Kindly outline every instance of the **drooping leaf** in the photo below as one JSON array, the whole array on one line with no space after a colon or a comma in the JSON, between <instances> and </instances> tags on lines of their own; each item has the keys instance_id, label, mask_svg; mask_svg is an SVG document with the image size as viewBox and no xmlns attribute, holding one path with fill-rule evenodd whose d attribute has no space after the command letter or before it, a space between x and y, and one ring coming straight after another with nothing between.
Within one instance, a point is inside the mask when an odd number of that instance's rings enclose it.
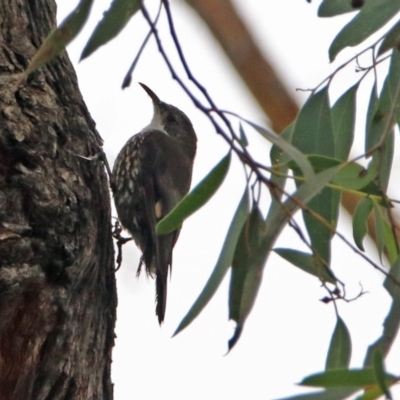
<instances>
[{"instance_id":1,"label":"drooping leaf","mask_svg":"<svg viewBox=\"0 0 400 400\"><path fill-rule=\"evenodd\" d=\"M200 313L210 300L217 290L232 263L233 257L237 243L239 237L243 226L247 218L249 211L249 196L247 188L234 215L217 262L211 275L201 293L195 302L180 323L175 332L174 335L176 335L190 324Z\"/></svg>"},{"instance_id":2,"label":"drooping leaf","mask_svg":"<svg viewBox=\"0 0 400 400\"><path fill-rule=\"evenodd\" d=\"M259 252L264 252L264 249L260 248L260 242L264 226L264 220L258 207L254 206L252 212L244 225L236 247L232 263L232 269L229 293L229 319L236 321L236 328L233 336L228 343L228 349L231 350L234 346L239 338L245 321L253 306L261 281L264 257L257 257Z\"/></svg>"},{"instance_id":3,"label":"drooping leaf","mask_svg":"<svg viewBox=\"0 0 400 400\"><path fill-rule=\"evenodd\" d=\"M375 354L378 352L384 357L388 354L396 338L400 328L400 257L398 257L390 269L389 276L385 278L384 286L392 298L392 303L389 311L384 321L382 334L374 343L369 346L364 363L365 367L373 366Z\"/></svg>"},{"instance_id":4,"label":"drooping leaf","mask_svg":"<svg viewBox=\"0 0 400 400\"><path fill-rule=\"evenodd\" d=\"M247 147L249 143L245 132L242 124L240 123L239 127L239 131L240 137L239 137L241 145L244 147Z\"/></svg>"},{"instance_id":5,"label":"drooping leaf","mask_svg":"<svg viewBox=\"0 0 400 400\"><path fill-rule=\"evenodd\" d=\"M347 368L350 362L352 349L350 334L343 320L338 316L334 331L331 340L329 348L325 366L326 370L329 370L343 368Z\"/></svg>"},{"instance_id":6,"label":"drooping leaf","mask_svg":"<svg viewBox=\"0 0 400 400\"><path fill-rule=\"evenodd\" d=\"M263 266L259 272L259 277L256 283L260 285L263 268L266 263L274 245L277 239L289 220L296 212L299 208L301 204L307 204L329 181L341 167L333 167L315 175L302 184L296 192L286 200L283 203L281 207L275 207L271 205L264 224L262 233L260 233L260 244L257 250L252 253L252 265L257 266ZM238 325L234 335L231 340L230 345L239 339L245 323L245 318L239 327ZM257 291L252 291L253 295L252 302L246 303L251 306L254 302ZM250 308L247 314L242 314L247 318L251 310Z\"/></svg>"},{"instance_id":7,"label":"drooping leaf","mask_svg":"<svg viewBox=\"0 0 400 400\"><path fill-rule=\"evenodd\" d=\"M319 279L330 283L335 284L336 280L331 271L324 266L315 263L313 255L296 250L285 248L275 248L274 251L283 258L295 266L308 273L315 276Z\"/></svg>"},{"instance_id":8,"label":"drooping leaf","mask_svg":"<svg viewBox=\"0 0 400 400\"><path fill-rule=\"evenodd\" d=\"M334 158L335 154L335 148L334 137L331 119L331 112L329 103L328 88L326 86L318 92L310 96L300 111L295 123L293 133L292 144L306 155L320 155Z\"/></svg>"},{"instance_id":9,"label":"drooping leaf","mask_svg":"<svg viewBox=\"0 0 400 400\"><path fill-rule=\"evenodd\" d=\"M315 392L298 395L282 398L276 400L348 400L350 396L357 392L358 390L351 389L347 388L330 388L321 392Z\"/></svg>"},{"instance_id":10,"label":"drooping leaf","mask_svg":"<svg viewBox=\"0 0 400 400\"><path fill-rule=\"evenodd\" d=\"M304 378L300 384L304 386L311 386L328 388L335 387L346 387L359 388L361 389L370 386L378 385L377 377L373 368L355 369L347 370L349 369L336 369L328 370L322 373L315 374ZM385 374L384 379L389 385L395 381L396 377L389 374Z\"/></svg>"},{"instance_id":11,"label":"drooping leaf","mask_svg":"<svg viewBox=\"0 0 400 400\"><path fill-rule=\"evenodd\" d=\"M382 395L384 394L379 386L374 386L370 388L365 389L362 395L358 396L355 400L382 400Z\"/></svg>"},{"instance_id":12,"label":"drooping leaf","mask_svg":"<svg viewBox=\"0 0 400 400\"><path fill-rule=\"evenodd\" d=\"M352 225L353 225L353 235L354 241L357 246L360 250L364 251L363 240L366 235L368 226L367 223L368 218L372 210L373 206L372 201L368 198L363 198L358 204L356 209L354 213Z\"/></svg>"},{"instance_id":13,"label":"drooping leaf","mask_svg":"<svg viewBox=\"0 0 400 400\"><path fill-rule=\"evenodd\" d=\"M374 370L378 384L381 390L385 395L387 399L388 400L393 400L387 384L386 374L383 361L382 355L380 352L376 352L374 356L374 365L373 363Z\"/></svg>"},{"instance_id":14,"label":"drooping leaf","mask_svg":"<svg viewBox=\"0 0 400 400\"><path fill-rule=\"evenodd\" d=\"M313 170L306 158L305 155L290 143L283 138L270 131L247 120L243 120L251 126L270 142L277 146L285 152L298 166L306 179L312 179L314 174Z\"/></svg>"},{"instance_id":15,"label":"drooping leaf","mask_svg":"<svg viewBox=\"0 0 400 400\"><path fill-rule=\"evenodd\" d=\"M328 93L328 88L324 87L322 90L310 96L306 103L301 110L296 120L293 135L292 143L301 151L307 155L313 155L324 156L333 158L335 154L335 147ZM308 210L303 211L303 217L312 247L316 255L315 262L320 264L319 268L329 267L330 263L330 244L333 233L325 224L318 220L312 215L308 211L311 210L330 223L334 227L336 226L340 197L340 193L329 188L323 188L308 204Z\"/></svg>"},{"instance_id":16,"label":"drooping leaf","mask_svg":"<svg viewBox=\"0 0 400 400\"><path fill-rule=\"evenodd\" d=\"M356 95L358 88L358 83L346 91L336 102L332 108L331 114L335 145L335 158L342 161L346 161L347 160L353 143L356 112Z\"/></svg>"},{"instance_id":17,"label":"drooping leaf","mask_svg":"<svg viewBox=\"0 0 400 400\"><path fill-rule=\"evenodd\" d=\"M352 6L351 1L347 0L324 0L320 5L318 11L318 17L331 17L358 10Z\"/></svg>"},{"instance_id":18,"label":"drooping leaf","mask_svg":"<svg viewBox=\"0 0 400 400\"><path fill-rule=\"evenodd\" d=\"M397 46L398 46L400 38L400 21L399 21L392 27L386 35L379 48L377 55L379 56L383 54L387 51Z\"/></svg>"},{"instance_id":19,"label":"drooping leaf","mask_svg":"<svg viewBox=\"0 0 400 400\"><path fill-rule=\"evenodd\" d=\"M289 154L285 153L283 149L277 145L274 144L271 148L270 155L271 165L275 166L278 165L285 165L291 158L287 155ZM289 125L288 125L280 135L280 137L286 141L291 145L293 133L294 127L294 122L293 122Z\"/></svg>"},{"instance_id":20,"label":"drooping leaf","mask_svg":"<svg viewBox=\"0 0 400 400\"><path fill-rule=\"evenodd\" d=\"M282 196L283 198L283 190L285 186L287 178L288 168L287 164L290 158L282 149L275 145L273 145L270 152L270 158L272 167L274 172L272 173L270 178L271 184L271 203L270 210L272 210L276 207L280 207ZM294 125L292 122L280 135L283 139L290 143L291 143L292 136ZM274 188L281 188L277 189Z\"/></svg>"},{"instance_id":21,"label":"drooping leaf","mask_svg":"<svg viewBox=\"0 0 400 400\"><path fill-rule=\"evenodd\" d=\"M199 184L176 205L171 212L158 222L156 229L156 234L165 234L173 231L182 225L183 221L209 201L219 188L224 180L229 169L231 157L230 151L210 172Z\"/></svg>"},{"instance_id":22,"label":"drooping leaf","mask_svg":"<svg viewBox=\"0 0 400 400\"><path fill-rule=\"evenodd\" d=\"M346 47L358 45L383 26L400 10L400 0L368 0L356 15L339 33L335 38L332 43L329 50L329 54L330 62L334 60L338 53Z\"/></svg>"},{"instance_id":23,"label":"drooping leaf","mask_svg":"<svg viewBox=\"0 0 400 400\"><path fill-rule=\"evenodd\" d=\"M302 204L307 204L332 178L341 167L333 167L314 175L314 177L307 180L300 186L296 192L291 195L288 199L284 201L281 207L275 207L271 206L268 212L264 225L264 230L261 237L261 242L258 251L254 252L254 265L265 265L275 243L277 239L291 217L295 214ZM236 337L241 334L239 333L235 332ZM243 324L241 328L245 325L243 320Z\"/></svg>"},{"instance_id":24,"label":"drooping leaf","mask_svg":"<svg viewBox=\"0 0 400 400\"><path fill-rule=\"evenodd\" d=\"M377 176L377 163L373 160L366 169L358 163L343 163L336 159L323 156L311 155L306 157L313 167L315 173L320 172L334 166L342 166L333 178L331 183L338 189L356 191L370 195L382 196L382 192L378 186L374 182ZM289 162L288 165L294 172L296 176L300 175L300 171L293 162Z\"/></svg>"},{"instance_id":25,"label":"drooping leaf","mask_svg":"<svg viewBox=\"0 0 400 400\"><path fill-rule=\"evenodd\" d=\"M375 133L371 133L371 129L378 106L379 99L378 97L376 83L375 83L372 88L369 100L367 112L366 125L365 149L365 154L376 144L380 137L380 135L375 135ZM380 126L379 128L380 132L382 129ZM379 120L375 123L380 122ZM375 137L378 136L378 139Z\"/></svg>"},{"instance_id":26,"label":"drooping leaf","mask_svg":"<svg viewBox=\"0 0 400 400\"><path fill-rule=\"evenodd\" d=\"M379 101L373 93L371 96L367 121L370 123L367 125L366 148L366 153L384 140L391 132L395 123L400 123L400 53L398 50L394 50L392 56L388 75L386 77L381 94L380 93ZM371 121L368 120L372 115Z\"/></svg>"},{"instance_id":27,"label":"drooping leaf","mask_svg":"<svg viewBox=\"0 0 400 400\"><path fill-rule=\"evenodd\" d=\"M384 192L386 192L392 170L392 166L394 154L394 130L392 129L386 137L383 146L376 150L373 155L373 162L375 162L377 169L377 179L376 181L380 189Z\"/></svg>"},{"instance_id":28,"label":"drooping leaf","mask_svg":"<svg viewBox=\"0 0 400 400\"><path fill-rule=\"evenodd\" d=\"M387 212L385 208L373 202L373 207L375 220L376 238L377 246L380 258L382 258L384 252L388 257L391 264L397 259L398 255L396 239L387 217Z\"/></svg>"},{"instance_id":29,"label":"drooping leaf","mask_svg":"<svg viewBox=\"0 0 400 400\"><path fill-rule=\"evenodd\" d=\"M398 300L400 303L400 283L400 269L400 256L398 256L396 260L392 265L389 274L389 276L385 279L384 286L392 298ZM400 318L400 311L399 313L399 320Z\"/></svg>"},{"instance_id":30,"label":"drooping leaf","mask_svg":"<svg viewBox=\"0 0 400 400\"><path fill-rule=\"evenodd\" d=\"M97 25L94 31L88 41L81 55L81 60L89 56L101 46L105 44L117 36L123 29L136 12L140 9L141 0L113 0L108 10L103 14L103 18Z\"/></svg>"},{"instance_id":31,"label":"drooping leaf","mask_svg":"<svg viewBox=\"0 0 400 400\"><path fill-rule=\"evenodd\" d=\"M72 41L82 29L88 18L94 0L81 0L76 7L65 19L60 25L60 26L51 32L39 49L32 60L25 73L26 76L50 61L60 54L61 51L65 49L66 45Z\"/></svg>"}]
</instances>

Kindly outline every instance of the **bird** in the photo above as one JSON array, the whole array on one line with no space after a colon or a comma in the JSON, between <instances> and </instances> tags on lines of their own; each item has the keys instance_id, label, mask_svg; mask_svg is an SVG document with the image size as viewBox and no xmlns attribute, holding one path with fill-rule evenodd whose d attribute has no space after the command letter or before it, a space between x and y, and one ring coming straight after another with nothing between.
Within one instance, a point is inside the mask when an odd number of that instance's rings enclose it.
<instances>
[{"instance_id":1,"label":"bird","mask_svg":"<svg viewBox=\"0 0 400 400\"><path fill-rule=\"evenodd\" d=\"M131 235L142 254L137 273L140 274L142 263L144 263L147 275L156 279L156 314L160 325L164 322L167 297L167 283L168 275L172 269L172 253L180 232L181 227L170 233L157 235L155 230L157 222L170 212L189 191L191 183L193 166L197 147L197 137L190 119L180 110L176 107L161 101L155 93L143 83L139 83L152 100L154 112L150 124L129 139L119 153L113 166L111 182L115 205L120 223Z\"/></svg>"}]
</instances>

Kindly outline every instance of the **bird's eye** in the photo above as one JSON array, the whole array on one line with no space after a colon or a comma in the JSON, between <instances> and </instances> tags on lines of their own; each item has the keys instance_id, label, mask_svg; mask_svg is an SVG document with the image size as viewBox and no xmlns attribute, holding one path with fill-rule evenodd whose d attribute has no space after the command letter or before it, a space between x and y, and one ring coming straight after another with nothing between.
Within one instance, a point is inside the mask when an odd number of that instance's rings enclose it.
<instances>
[{"instance_id":1,"label":"bird's eye","mask_svg":"<svg viewBox=\"0 0 400 400\"><path fill-rule=\"evenodd\" d=\"M173 115L168 115L167 118L167 122L172 124L176 124L178 122L176 117Z\"/></svg>"}]
</instances>

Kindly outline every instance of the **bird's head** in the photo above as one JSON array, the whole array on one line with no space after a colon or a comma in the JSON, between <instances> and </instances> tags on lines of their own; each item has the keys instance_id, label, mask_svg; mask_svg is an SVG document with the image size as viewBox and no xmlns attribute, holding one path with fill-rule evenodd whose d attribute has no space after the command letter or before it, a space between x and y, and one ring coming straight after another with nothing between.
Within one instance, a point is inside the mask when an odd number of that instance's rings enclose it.
<instances>
[{"instance_id":1,"label":"bird's head","mask_svg":"<svg viewBox=\"0 0 400 400\"><path fill-rule=\"evenodd\" d=\"M151 123L142 131L153 129L162 131L168 135L177 139L189 145L196 145L197 138L190 120L184 113L175 106L162 102L154 92L149 87L142 83L140 84L150 97L153 103L154 111L153 117Z\"/></svg>"}]
</instances>

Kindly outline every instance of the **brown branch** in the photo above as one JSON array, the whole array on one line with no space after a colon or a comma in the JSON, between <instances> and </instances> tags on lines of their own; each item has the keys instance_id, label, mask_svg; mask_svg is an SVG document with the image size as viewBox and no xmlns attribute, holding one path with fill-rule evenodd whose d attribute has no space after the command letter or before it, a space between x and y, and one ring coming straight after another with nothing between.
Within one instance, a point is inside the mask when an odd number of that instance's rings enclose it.
<instances>
[{"instance_id":1,"label":"brown branch","mask_svg":"<svg viewBox=\"0 0 400 400\"><path fill-rule=\"evenodd\" d=\"M264 111L269 116L272 127L276 132L280 132L295 119L299 108L296 102L290 95L276 72L261 52L250 32L230 1L226 0L188 0L187 3L193 7L207 25L222 47L225 53Z\"/></svg>"}]
</instances>

